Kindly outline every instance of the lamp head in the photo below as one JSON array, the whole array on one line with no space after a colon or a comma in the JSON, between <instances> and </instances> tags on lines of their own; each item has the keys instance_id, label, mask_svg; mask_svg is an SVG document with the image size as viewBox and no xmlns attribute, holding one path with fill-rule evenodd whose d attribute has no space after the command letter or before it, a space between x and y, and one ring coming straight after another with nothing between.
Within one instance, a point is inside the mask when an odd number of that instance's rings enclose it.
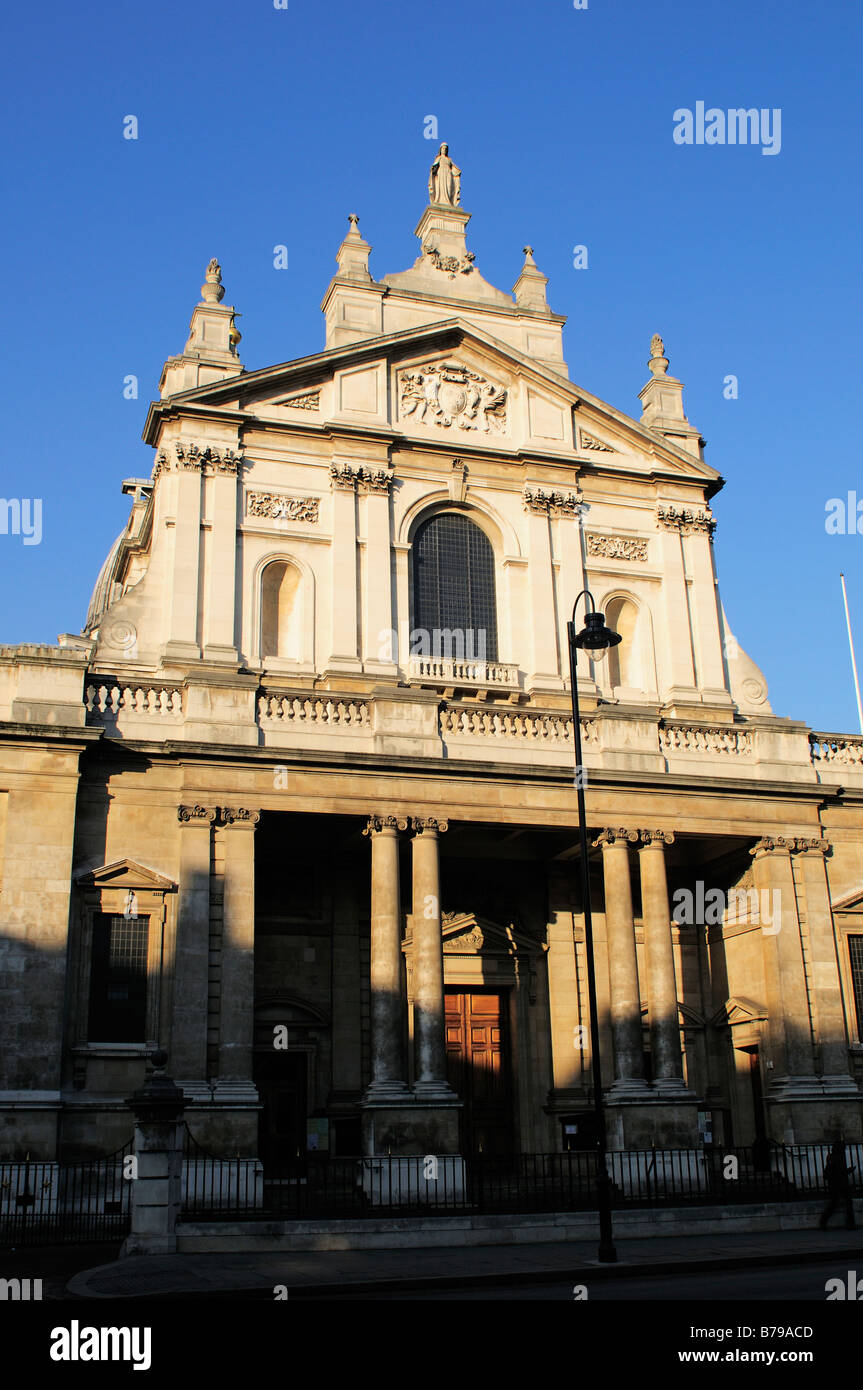
<instances>
[{"instance_id":1,"label":"lamp head","mask_svg":"<svg viewBox=\"0 0 863 1390\"><path fill-rule=\"evenodd\" d=\"M606 626L603 612L593 611L585 614L585 626L574 638L575 646L583 650L595 662L602 660L609 649L619 644L622 640L621 636Z\"/></svg>"}]
</instances>

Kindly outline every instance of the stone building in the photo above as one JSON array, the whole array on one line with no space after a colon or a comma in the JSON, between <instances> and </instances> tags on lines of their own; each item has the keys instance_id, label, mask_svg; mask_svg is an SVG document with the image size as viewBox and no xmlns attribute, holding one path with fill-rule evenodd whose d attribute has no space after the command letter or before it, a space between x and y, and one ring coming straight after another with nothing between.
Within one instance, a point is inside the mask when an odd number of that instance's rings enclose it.
<instances>
[{"instance_id":1,"label":"stone building","mask_svg":"<svg viewBox=\"0 0 863 1390\"><path fill-rule=\"evenodd\" d=\"M819 734L771 711L763 675L733 639L717 591L710 502L723 480L708 464L657 335L636 420L569 381L561 328L529 246L511 296L488 284L467 247L458 171L444 146L434 164L413 267L373 279L369 247L352 215L324 301L325 349L263 370L245 371L218 263L211 261L183 351L167 359L143 432L155 455L151 478L123 481L131 512L97 579L83 635L0 649L0 1153L105 1153L129 1137L127 1097L143 1080L148 1054L164 1047L197 1136L216 1153L259 1154L271 1164L323 1153L551 1152L586 1141L591 1072L566 631L575 598L587 585L623 641L604 663L579 663L602 1056L613 1148L809 1140L861 1136L863 988L863 739Z\"/></svg>"}]
</instances>

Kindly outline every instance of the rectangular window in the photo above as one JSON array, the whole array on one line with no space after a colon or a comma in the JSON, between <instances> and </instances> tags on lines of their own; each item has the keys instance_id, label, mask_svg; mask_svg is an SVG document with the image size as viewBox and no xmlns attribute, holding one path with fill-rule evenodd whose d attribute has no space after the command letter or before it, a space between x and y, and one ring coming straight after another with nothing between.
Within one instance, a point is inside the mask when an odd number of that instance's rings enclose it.
<instances>
[{"instance_id":1,"label":"rectangular window","mask_svg":"<svg viewBox=\"0 0 863 1390\"><path fill-rule=\"evenodd\" d=\"M123 915L95 914L93 926L90 983L89 1042L146 1042L147 966L149 921L147 917L127 918Z\"/></svg>"},{"instance_id":2,"label":"rectangular window","mask_svg":"<svg viewBox=\"0 0 863 1390\"><path fill-rule=\"evenodd\" d=\"M848 935L848 941L853 991L856 1010L857 1030L858 1041L863 1042L863 935Z\"/></svg>"}]
</instances>

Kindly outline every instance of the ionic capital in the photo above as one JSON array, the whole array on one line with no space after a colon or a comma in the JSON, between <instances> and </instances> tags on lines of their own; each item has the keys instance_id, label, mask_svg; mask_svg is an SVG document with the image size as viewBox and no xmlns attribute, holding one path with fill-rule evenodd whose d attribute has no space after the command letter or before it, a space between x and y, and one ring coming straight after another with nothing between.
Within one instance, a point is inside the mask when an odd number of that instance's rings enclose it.
<instances>
[{"instance_id":1,"label":"ionic capital","mask_svg":"<svg viewBox=\"0 0 863 1390\"><path fill-rule=\"evenodd\" d=\"M216 818L216 808L210 808L199 805L181 805L177 807L178 821L182 824L196 824L200 826L214 823Z\"/></svg>"},{"instance_id":2,"label":"ionic capital","mask_svg":"<svg viewBox=\"0 0 863 1390\"><path fill-rule=\"evenodd\" d=\"M260 812L242 808L236 808L222 807L221 812L222 823L227 826L238 825L246 825L253 829L260 821Z\"/></svg>"},{"instance_id":3,"label":"ionic capital","mask_svg":"<svg viewBox=\"0 0 863 1390\"><path fill-rule=\"evenodd\" d=\"M759 839L749 852L755 860L765 855L774 853L783 854L790 854L796 843L794 839L783 836L770 836Z\"/></svg>"},{"instance_id":4,"label":"ionic capital","mask_svg":"<svg viewBox=\"0 0 863 1390\"><path fill-rule=\"evenodd\" d=\"M832 844L827 840L815 837L799 837L794 840L792 852L811 856L820 855L826 857L832 853Z\"/></svg>"},{"instance_id":5,"label":"ionic capital","mask_svg":"<svg viewBox=\"0 0 863 1390\"><path fill-rule=\"evenodd\" d=\"M633 830L622 828L604 828L593 842L593 848L601 846L604 850L618 843L630 843L634 844L638 842L640 833L638 830Z\"/></svg>"},{"instance_id":6,"label":"ionic capital","mask_svg":"<svg viewBox=\"0 0 863 1390\"><path fill-rule=\"evenodd\" d=\"M414 835L433 835L438 833L443 834L448 830L448 821L444 819L439 819L432 817L411 816L411 825Z\"/></svg>"},{"instance_id":7,"label":"ionic capital","mask_svg":"<svg viewBox=\"0 0 863 1390\"><path fill-rule=\"evenodd\" d=\"M394 834L398 831L403 831L407 829L408 823L407 818L393 815L385 816L374 814L369 816L367 824L362 833L366 836L371 836L382 832L386 832Z\"/></svg>"},{"instance_id":8,"label":"ionic capital","mask_svg":"<svg viewBox=\"0 0 863 1390\"><path fill-rule=\"evenodd\" d=\"M664 845L671 845L674 841L674 832L657 829L640 829L638 834L642 843L642 848L648 848L653 847L660 848Z\"/></svg>"}]
</instances>

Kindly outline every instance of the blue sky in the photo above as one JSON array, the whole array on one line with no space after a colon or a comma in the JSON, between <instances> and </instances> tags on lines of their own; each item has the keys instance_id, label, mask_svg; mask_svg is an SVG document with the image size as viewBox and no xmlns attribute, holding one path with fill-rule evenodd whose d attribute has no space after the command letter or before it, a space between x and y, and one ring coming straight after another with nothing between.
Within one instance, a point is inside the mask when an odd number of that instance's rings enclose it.
<instances>
[{"instance_id":1,"label":"blue sky","mask_svg":"<svg viewBox=\"0 0 863 1390\"><path fill-rule=\"evenodd\" d=\"M569 316L564 343L573 381L637 417L651 333L663 334L673 373L686 383L686 412L708 441L707 458L728 484L715 501L720 586L731 626L768 678L774 710L824 730L857 730L838 574L845 568L858 646L863 660L863 535L827 535L825 502L862 487L855 427L860 395L860 7L843 1L591 0L579 11L567 0L417 4L307 0L236 0L48 5L7 9L4 27L2 255L5 345L2 495L43 498L42 544L0 535L1 641L48 641L81 627L95 574L128 512L120 480L149 473L153 456L139 436L165 357L181 350L208 258L220 257L229 301L241 311L242 358L250 370L318 350L324 343L319 306L350 211L358 212L377 276L411 265L433 143L423 138L424 118L433 113L460 166L470 245L487 280L509 290L530 241L556 310ZM771 157L755 147L674 144L673 112L701 100L709 107L781 108L781 151ZM576 244L588 246L588 270L572 268ZM276 244L288 246L288 270L272 267ZM139 377L139 400L123 399L128 374ZM139 139L123 139L123 119L137 116ZM722 396L728 374L739 378L738 400Z\"/></svg>"}]
</instances>

